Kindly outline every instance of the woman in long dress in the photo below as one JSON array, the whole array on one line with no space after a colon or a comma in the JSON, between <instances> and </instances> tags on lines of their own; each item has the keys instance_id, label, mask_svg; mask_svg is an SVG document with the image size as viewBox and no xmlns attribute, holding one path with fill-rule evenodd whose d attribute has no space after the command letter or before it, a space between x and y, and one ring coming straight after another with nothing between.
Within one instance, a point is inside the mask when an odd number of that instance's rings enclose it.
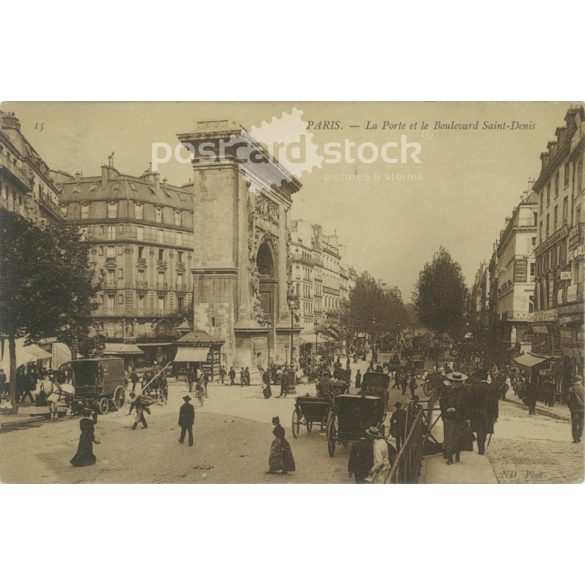
<instances>
[{"instance_id":1,"label":"woman in long dress","mask_svg":"<svg viewBox=\"0 0 585 585\"><path fill-rule=\"evenodd\" d=\"M274 417L272 422L274 423L273 434L275 438L272 442L269 457L269 469L268 473L276 473L281 472L286 475L289 472L294 472L296 468L294 459L290 445L285 438L285 430L280 424L279 417Z\"/></svg>"},{"instance_id":2,"label":"woman in long dress","mask_svg":"<svg viewBox=\"0 0 585 585\"><path fill-rule=\"evenodd\" d=\"M94 427L94 422L88 418L82 418L80 421L80 427L81 433L77 451L73 458L69 462L74 466L84 466L96 464L96 457L93 453L93 443L99 444L99 441L95 438Z\"/></svg>"}]
</instances>

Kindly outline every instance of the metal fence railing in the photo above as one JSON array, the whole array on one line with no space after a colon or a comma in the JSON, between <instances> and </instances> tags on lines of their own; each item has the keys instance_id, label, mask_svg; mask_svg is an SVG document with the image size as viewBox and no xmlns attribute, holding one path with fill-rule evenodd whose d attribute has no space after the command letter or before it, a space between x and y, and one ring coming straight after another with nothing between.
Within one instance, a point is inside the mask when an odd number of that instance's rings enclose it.
<instances>
[{"instance_id":1,"label":"metal fence railing","mask_svg":"<svg viewBox=\"0 0 585 585\"><path fill-rule=\"evenodd\" d=\"M417 414L409 430L403 445L399 452L395 461L388 473L385 483L417 483L419 478L422 461L424 440L426 435L425 410L420 410Z\"/></svg>"}]
</instances>

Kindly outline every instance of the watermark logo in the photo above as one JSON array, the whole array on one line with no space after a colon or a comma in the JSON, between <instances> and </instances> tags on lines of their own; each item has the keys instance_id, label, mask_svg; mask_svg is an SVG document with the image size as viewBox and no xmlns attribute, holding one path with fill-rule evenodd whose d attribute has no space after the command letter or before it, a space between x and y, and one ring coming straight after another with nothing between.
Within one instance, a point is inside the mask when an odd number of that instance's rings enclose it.
<instances>
[{"instance_id":1,"label":"watermark logo","mask_svg":"<svg viewBox=\"0 0 585 585\"><path fill-rule=\"evenodd\" d=\"M421 156L422 145L418 142L410 140L407 135L402 134L394 140L381 143L371 142L356 142L348 138L341 141L328 141L318 145L314 140L314 134L308 130L308 123L303 120L303 111L294 107L291 112L283 112L280 117L276 117L250 129L248 140L236 133L220 139L211 137L207 140L197 141L197 148L187 141L174 147L174 156L176 161L182 163L190 163L194 160L206 163L220 161L231 158L244 165L270 165L272 158L277 160L288 172L297 177L301 176L325 165L352 164L361 163L367 165L378 163L393 165L421 164ZM173 148L168 143L152 143L152 167L155 172L160 165L169 162L173 155Z\"/></svg>"}]
</instances>

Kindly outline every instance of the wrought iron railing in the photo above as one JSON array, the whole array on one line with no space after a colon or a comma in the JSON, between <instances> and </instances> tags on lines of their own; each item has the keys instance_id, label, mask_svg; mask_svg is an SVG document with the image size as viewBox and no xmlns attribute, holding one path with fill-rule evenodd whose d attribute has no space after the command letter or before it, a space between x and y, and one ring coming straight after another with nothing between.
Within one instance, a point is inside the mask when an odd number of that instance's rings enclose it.
<instances>
[{"instance_id":1,"label":"wrought iron railing","mask_svg":"<svg viewBox=\"0 0 585 585\"><path fill-rule=\"evenodd\" d=\"M395 461L388 473L384 483L409 484L418 482L422 463L424 440L426 435L425 428L425 410L420 410L416 416L403 445L399 452Z\"/></svg>"}]
</instances>

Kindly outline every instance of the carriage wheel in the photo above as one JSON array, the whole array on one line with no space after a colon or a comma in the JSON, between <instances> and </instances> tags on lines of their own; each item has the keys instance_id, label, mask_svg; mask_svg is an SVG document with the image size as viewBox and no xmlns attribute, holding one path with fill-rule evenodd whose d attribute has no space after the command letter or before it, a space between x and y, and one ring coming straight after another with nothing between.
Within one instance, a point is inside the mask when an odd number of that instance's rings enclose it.
<instances>
[{"instance_id":1,"label":"carriage wheel","mask_svg":"<svg viewBox=\"0 0 585 585\"><path fill-rule=\"evenodd\" d=\"M109 409L109 402L108 398L104 397L103 397L99 400L98 405L98 407L100 414L104 415L108 413Z\"/></svg>"},{"instance_id":2,"label":"carriage wheel","mask_svg":"<svg viewBox=\"0 0 585 585\"><path fill-rule=\"evenodd\" d=\"M327 431L327 441L328 453L331 458L335 455L337 432L336 434L335 423L333 419L329 425Z\"/></svg>"},{"instance_id":3,"label":"carriage wheel","mask_svg":"<svg viewBox=\"0 0 585 585\"><path fill-rule=\"evenodd\" d=\"M113 401L114 405L117 410L121 410L123 407L126 401L125 389L123 386L119 386L114 390Z\"/></svg>"},{"instance_id":4,"label":"carriage wheel","mask_svg":"<svg viewBox=\"0 0 585 585\"><path fill-rule=\"evenodd\" d=\"M300 428L300 418L297 410L296 408L293 412L292 419L292 433L294 438L297 438L299 434Z\"/></svg>"},{"instance_id":5,"label":"carriage wheel","mask_svg":"<svg viewBox=\"0 0 585 585\"><path fill-rule=\"evenodd\" d=\"M307 421L306 424L307 432L311 432L313 424L312 421Z\"/></svg>"}]
</instances>

